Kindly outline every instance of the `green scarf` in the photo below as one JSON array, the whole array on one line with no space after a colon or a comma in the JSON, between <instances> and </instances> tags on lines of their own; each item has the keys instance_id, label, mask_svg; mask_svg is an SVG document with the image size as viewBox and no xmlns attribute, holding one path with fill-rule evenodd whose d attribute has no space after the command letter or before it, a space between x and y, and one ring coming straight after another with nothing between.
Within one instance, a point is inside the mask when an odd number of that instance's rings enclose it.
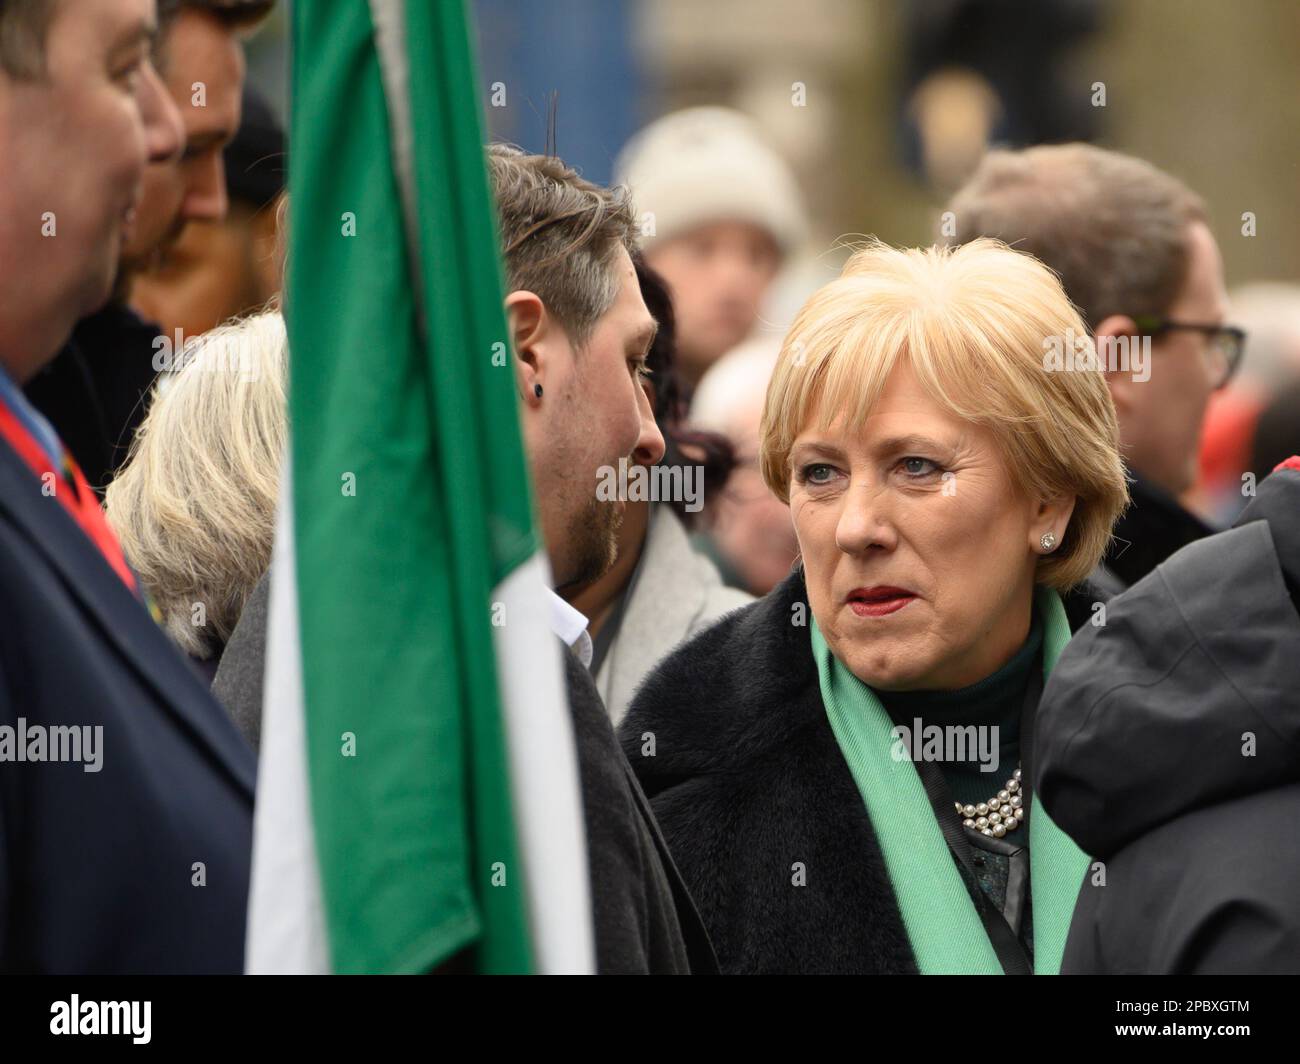
<instances>
[{"instance_id":1,"label":"green scarf","mask_svg":"<svg viewBox=\"0 0 1300 1064\"><path fill-rule=\"evenodd\" d=\"M1003 974L1000 963L944 839L916 767L910 759L895 761L891 755L894 725L875 693L833 656L814 619L810 638L818 667L822 697L832 729L864 801L882 851L919 971L923 974ZM1035 800L1030 818L1030 883L1034 929L1034 974L1057 974L1076 900L1090 860L1051 820ZM1071 635L1063 604L1054 590L1038 587L1038 605L1044 619L1043 659L1045 680Z\"/></svg>"}]
</instances>

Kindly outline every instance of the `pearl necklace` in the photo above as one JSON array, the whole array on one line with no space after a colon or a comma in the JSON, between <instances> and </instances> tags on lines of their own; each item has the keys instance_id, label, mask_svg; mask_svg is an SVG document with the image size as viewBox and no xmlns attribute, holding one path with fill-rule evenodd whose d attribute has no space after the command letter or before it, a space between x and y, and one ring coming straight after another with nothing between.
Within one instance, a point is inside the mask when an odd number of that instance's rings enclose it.
<instances>
[{"instance_id":1,"label":"pearl necklace","mask_svg":"<svg viewBox=\"0 0 1300 1064\"><path fill-rule=\"evenodd\" d=\"M1005 787L987 801L972 805L955 802L956 811L963 819L963 826L984 835L1000 838L1019 827L1025 815L1021 793L1021 770L1017 768L1012 778L1007 781Z\"/></svg>"}]
</instances>

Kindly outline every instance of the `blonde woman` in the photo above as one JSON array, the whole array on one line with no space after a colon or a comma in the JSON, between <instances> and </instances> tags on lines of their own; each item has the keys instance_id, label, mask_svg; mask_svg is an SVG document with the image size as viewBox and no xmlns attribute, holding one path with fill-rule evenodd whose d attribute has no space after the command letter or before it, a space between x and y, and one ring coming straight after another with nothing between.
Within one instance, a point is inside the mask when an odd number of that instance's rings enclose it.
<instances>
[{"instance_id":1,"label":"blonde woman","mask_svg":"<svg viewBox=\"0 0 1300 1064\"><path fill-rule=\"evenodd\" d=\"M759 457L767 486L790 507L802 563L786 582L680 648L650 675L620 733L726 972L1055 973L1088 859L1038 808L1028 788L1034 719L1044 680L1072 632L1092 616L1093 594L1079 585L1097 562L1127 498L1114 409L1099 370L1050 371L1045 354L1087 331L1054 275L1036 260L987 239L953 250L896 250L874 243L854 254L840 277L810 297L786 338L766 396Z\"/></svg>"},{"instance_id":2,"label":"blonde woman","mask_svg":"<svg viewBox=\"0 0 1300 1064\"><path fill-rule=\"evenodd\" d=\"M184 351L176 366L162 375L148 415L134 439L128 461L106 492L106 511L126 555L159 610L169 637L212 679L223 650L251 592L270 564L281 453L286 439L286 339L282 316L273 310L207 332Z\"/></svg>"}]
</instances>

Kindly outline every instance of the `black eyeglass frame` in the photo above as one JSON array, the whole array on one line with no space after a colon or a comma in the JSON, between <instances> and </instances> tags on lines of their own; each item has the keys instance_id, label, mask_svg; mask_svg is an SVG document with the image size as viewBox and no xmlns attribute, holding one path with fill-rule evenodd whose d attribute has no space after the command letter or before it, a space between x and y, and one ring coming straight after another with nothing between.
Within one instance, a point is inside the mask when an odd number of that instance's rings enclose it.
<instances>
[{"instance_id":1,"label":"black eyeglass frame","mask_svg":"<svg viewBox=\"0 0 1300 1064\"><path fill-rule=\"evenodd\" d=\"M1223 388L1232 378L1239 367L1244 353L1247 337L1246 331L1238 326L1188 322L1165 318L1157 315L1136 315L1133 319L1140 332L1153 337L1172 331L1195 331L1207 336L1209 340L1225 352L1226 367L1221 379L1215 386L1216 390ZM1231 342L1225 346L1222 342L1223 338Z\"/></svg>"}]
</instances>

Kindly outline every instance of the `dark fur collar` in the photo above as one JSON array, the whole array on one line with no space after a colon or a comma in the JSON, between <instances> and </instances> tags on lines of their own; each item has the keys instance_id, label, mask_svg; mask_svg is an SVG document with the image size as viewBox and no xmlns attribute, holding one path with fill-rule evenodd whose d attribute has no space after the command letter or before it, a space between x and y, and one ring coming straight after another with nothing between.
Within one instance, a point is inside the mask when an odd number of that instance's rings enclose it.
<instances>
[{"instance_id":1,"label":"dark fur collar","mask_svg":"<svg viewBox=\"0 0 1300 1064\"><path fill-rule=\"evenodd\" d=\"M818 682L810 645L809 611L802 573L795 571L766 597L732 612L663 661L647 678L633 703L645 710L637 719L653 716L659 750L643 776L643 783L665 774L674 777L737 768L736 756L761 756L810 723L813 705L800 705L799 695ZM635 723L621 730L626 749L637 753L633 763L646 760L640 754L642 728Z\"/></svg>"}]
</instances>

